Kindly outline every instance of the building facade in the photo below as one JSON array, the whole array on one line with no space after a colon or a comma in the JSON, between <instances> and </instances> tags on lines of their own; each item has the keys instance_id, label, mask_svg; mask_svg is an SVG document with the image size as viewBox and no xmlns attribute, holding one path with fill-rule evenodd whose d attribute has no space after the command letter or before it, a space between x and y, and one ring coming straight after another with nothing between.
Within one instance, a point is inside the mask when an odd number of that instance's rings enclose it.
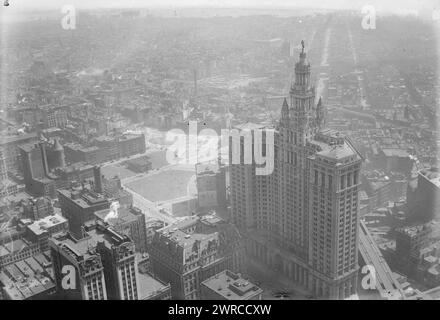
<instances>
[{"instance_id":1,"label":"building facade","mask_svg":"<svg viewBox=\"0 0 440 320\"><path fill-rule=\"evenodd\" d=\"M173 299L195 300L200 299L201 291L201 283L208 278L227 269L237 272L241 270L244 264L244 248L241 242L241 238L235 227L215 216L193 216L165 227L156 231L150 250L150 256L153 268L154 274L171 284L171 291Z\"/></svg>"},{"instance_id":2,"label":"building facade","mask_svg":"<svg viewBox=\"0 0 440 320\"><path fill-rule=\"evenodd\" d=\"M146 226L145 215L139 208L133 207L127 208L123 207L118 209L116 217L109 217L110 209L101 210L95 213L96 218L102 221L112 227L116 231L122 234L129 236L133 240L137 252L147 252L147 241Z\"/></svg>"},{"instance_id":3,"label":"building facade","mask_svg":"<svg viewBox=\"0 0 440 320\"><path fill-rule=\"evenodd\" d=\"M59 202L63 216L69 221L69 229L75 237L80 238L82 235L82 228L85 223L95 219L94 213L100 210L107 209L110 207L110 200L103 195L86 188L79 187L75 188L65 189L58 190L58 196Z\"/></svg>"},{"instance_id":4,"label":"building facade","mask_svg":"<svg viewBox=\"0 0 440 320\"><path fill-rule=\"evenodd\" d=\"M51 252L58 295L66 299L87 300L139 300L138 275L138 270L133 242L126 236L118 233L100 222L86 224L83 228L83 237L79 240L67 233L55 235L50 241ZM66 274L62 269L69 265L74 268L76 283L75 288L67 288L63 281Z\"/></svg>"}]
</instances>

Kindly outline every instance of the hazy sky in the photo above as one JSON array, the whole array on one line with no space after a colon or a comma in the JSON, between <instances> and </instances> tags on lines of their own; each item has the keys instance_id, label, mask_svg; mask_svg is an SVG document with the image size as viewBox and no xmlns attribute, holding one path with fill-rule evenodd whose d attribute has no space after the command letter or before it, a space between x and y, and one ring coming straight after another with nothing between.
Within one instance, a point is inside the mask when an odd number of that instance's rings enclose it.
<instances>
[{"instance_id":1,"label":"hazy sky","mask_svg":"<svg viewBox=\"0 0 440 320\"><path fill-rule=\"evenodd\" d=\"M60 8L64 5L72 4L79 8L106 7L128 7L132 6L139 7L164 6L173 7L201 6L206 7L292 7L311 7L327 9L353 9L357 10L366 5L374 5L378 11L383 11L401 13L407 11L421 10L425 11L440 8L440 0L9 0L11 6L7 7L2 6L0 10L5 10L12 9L14 11L21 9L34 9L38 8L45 9L55 9Z\"/></svg>"}]
</instances>

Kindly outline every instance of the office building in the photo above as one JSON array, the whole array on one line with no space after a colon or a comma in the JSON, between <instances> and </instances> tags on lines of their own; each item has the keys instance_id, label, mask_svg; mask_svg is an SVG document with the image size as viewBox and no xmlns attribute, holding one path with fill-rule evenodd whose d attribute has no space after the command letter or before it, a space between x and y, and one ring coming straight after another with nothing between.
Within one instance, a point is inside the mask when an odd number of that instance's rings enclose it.
<instances>
[{"instance_id":1,"label":"office building","mask_svg":"<svg viewBox=\"0 0 440 320\"><path fill-rule=\"evenodd\" d=\"M193 300L201 298L200 289L201 283L208 278L227 269L237 272L241 270L244 264L244 248L240 235L234 226L213 215L202 216L192 216L156 231L149 251L154 274L171 284L172 298L177 299Z\"/></svg>"},{"instance_id":2,"label":"office building","mask_svg":"<svg viewBox=\"0 0 440 320\"><path fill-rule=\"evenodd\" d=\"M316 296L334 299L344 299L356 293L358 264L359 193L361 157L350 141L337 132L325 128L325 111L321 99L315 105L315 91L310 78L310 66L303 45L299 60L295 65L295 77L290 89L289 100L285 99L281 110L281 118L274 131L274 171L268 175L257 175L255 161L251 164L232 164L230 170L232 220L248 241L247 247L249 256L265 264L275 272L281 273L309 290ZM246 141L243 134L257 130L269 130L264 126L248 124L237 127L242 132L241 149ZM230 146L230 157L234 146Z\"/></svg>"},{"instance_id":3,"label":"office building","mask_svg":"<svg viewBox=\"0 0 440 320\"><path fill-rule=\"evenodd\" d=\"M55 235L50 241L51 252L58 294L67 299L92 300L139 300L138 274L134 244L127 236L119 234L99 221L95 223L89 223L84 226L82 239L78 240L69 233ZM75 289L66 289L63 285L63 268L67 265L74 266L76 282Z\"/></svg>"},{"instance_id":4,"label":"office building","mask_svg":"<svg viewBox=\"0 0 440 320\"><path fill-rule=\"evenodd\" d=\"M147 244L145 215L141 210L135 207L125 208L127 207L120 207L117 212L111 213L111 209L107 209L98 211L94 214L97 218L110 226L111 228L120 233L129 236L134 243L137 252L147 252L146 246Z\"/></svg>"},{"instance_id":5,"label":"office building","mask_svg":"<svg viewBox=\"0 0 440 320\"><path fill-rule=\"evenodd\" d=\"M107 209L110 207L111 200L101 194L95 192L88 188L82 187L73 187L71 188L58 190L58 196L59 202L63 216L69 221L69 229L75 237L80 238L82 234L81 229L84 224L89 221L93 221L95 218L94 213L100 210Z\"/></svg>"},{"instance_id":6,"label":"office building","mask_svg":"<svg viewBox=\"0 0 440 320\"><path fill-rule=\"evenodd\" d=\"M198 200L198 206L200 210L218 207L226 207L227 203L226 198L226 171L225 166L219 163L214 163L200 163L196 165L196 177Z\"/></svg>"},{"instance_id":7,"label":"office building","mask_svg":"<svg viewBox=\"0 0 440 320\"><path fill-rule=\"evenodd\" d=\"M41 252L49 251L49 245L48 241L51 236L57 233L64 232L68 232L68 223L67 219L59 215L55 214L56 215L50 215L26 225L25 230L25 237L30 241L39 245Z\"/></svg>"},{"instance_id":8,"label":"office building","mask_svg":"<svg viewBox=\"0 0 440 320\"><path fill-rule=\"evenodd\" d=\"M409 182L407 190L407 199L409 215L409 219L414 222L426 223L434 219L440 219L440 173L438 168L433 167L433 168L421 170L418 174L417 179Z\"/></svg>"}]
</instances>

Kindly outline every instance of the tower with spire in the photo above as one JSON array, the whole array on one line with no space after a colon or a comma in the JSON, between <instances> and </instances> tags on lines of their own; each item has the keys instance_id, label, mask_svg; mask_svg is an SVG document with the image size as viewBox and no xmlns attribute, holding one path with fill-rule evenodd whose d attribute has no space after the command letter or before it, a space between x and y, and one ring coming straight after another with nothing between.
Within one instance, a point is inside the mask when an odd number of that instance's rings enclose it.
<instances>
[{"instance_id":1,"label":"tower with spire","mask_svg":"<svg viewBox=\"0 0 440 320\"><path fill-rule=\"evenodd\" d=\"M319 129L317 118L318 118L317 107L315 104L315 88L312 84L311 79L311 71L310 64L307 59L307 54L305 50L305 46L304 41L301 41L301 51L299 55L299 60L295 63L294 74L294 79L291 84L289 94L290 105L287 106L288 112L285 112L287 102L286 100L283 104L281 119L281 126L290 131L290 134L294 136L298 145L304 146L307 140L311 138ZM322 102L319 106L322 107Z\"/></svg>"}]
</instances>

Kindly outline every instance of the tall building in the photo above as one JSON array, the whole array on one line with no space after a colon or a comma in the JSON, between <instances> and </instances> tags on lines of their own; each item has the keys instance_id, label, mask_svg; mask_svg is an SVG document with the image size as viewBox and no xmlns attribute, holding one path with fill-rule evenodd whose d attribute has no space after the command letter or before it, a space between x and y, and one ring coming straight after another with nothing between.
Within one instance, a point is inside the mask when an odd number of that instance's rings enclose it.
<instances>
[{"instance_id":1,"label":"tall building","mask_svg":"<svg viewBox=\"0 0 440 320\"><path fill-rule=\"evenodd\" d=\"M94 213L100 210L107 209L110 207L110 200L106 197L87 188L81 187L76 188L62 189L58 191L58 197L62 213L62 215L69 221L69 229L76 238L81 238L82 234L82 228L86 222L93 221L95 218Z\"/></svg>"},{"instance_id":2,"label":"tall building","mask_svg":"<svg viewBox=\"0 0 440 320\"><path fill-rule=\"evenodd\" d=\"M40 138L38 143L30 143L22 145L19 148L24 180L26 187L26 191L36 196L46 196L52 198L56 198L56 190L65 186L71 181L73 176L80 176L88 175L89 168L85 167L81 168L77 168L70 166L66 166L64 154L64 150L58 139L55 139L53 143L49 143L47 139L39 132Z\"/></svg>"},{"instance_id":3,"label":"tall building","mask_svg":"<svg viewBox=\"0 0 440 320\"><path fill-rule=\"evenodd\" d=\"M83 238L79 240L67 233L55 235L50 241L51 252L58 294L67 299L90 300L139 300L138 277L138 270L133 242L126 236L118 233L101 222L85 224L83 231ZM63 284L63 278L66 274L62 269L67 265L73 266L76 280L75 288L66 288Z\"/></svg>"},{"instance_id":4,"label":"tall building","mask_svg":"<svg viewBox=\"0 0 440 320\"><path fill-rule=\"evenodd\" d=\"M46 152L45 147L43 142L35 144L26 144L19 147L22 162L23 174L27 189L32 185L32 180L36 178L42 178L46 176L48 172L48 166Z\"/></svg>"},{"instance_id":5,"label":"tall building","mask_svg":"<svg viewBox=\"0 0 440 320\"><path fill-rule=\"evenodd\" d=\"M49 215L53 214L54 210L51 200L47 197L40 197L36 198L32 198L26 199L22 201L21 205L23 209L23 216L29 219L34 220L38 220L43 218Z\"/></svg>"},{"instance_id":6,"label":"tall building","mask_svg":"<svg viewBox=\"0 0 440 320\"><path fill-rule=\"evenodd\" d=\"M255 161L251 164L232 164L230 172L232 217L234 222L248 240L248 255L266 264L275 271L283 274L297 283L309 289L316 296L334 299L344 299L356 293L358 262L358 243L359 209L358 188L360 183L359 174L362 160L361 156L349 140L336 132L325 128L325 111L321 99L315 105L315 89L312 85L310 77L310 66L303 45L298 62L295 65L295 78L289 93L289 101L285 98L281 111L281 118L275 129L274 142L274 171L269 175L257 175ZM249 131L262 130L263 126L248 124L237 129ZM234 146L230 146L230 156ZM241 138L241 144L247 142Z\"/></svg>"},{"instance_id":7,"label":"tall building","mask_svg":"<svg viewBox=\"0 0 440 320\"><path fill-rule=\"evenodd\" d=\"M68 221L63 217L59 215L55 214L56 215L50 215L32 222L32 223L26 225L25 230L25 235L28 240L39 245L42 252L49 250L49 238L54 234L68 231Z\"/></svg>"},{"instance_id":8,"label":"tall building","mask_svg":"<svg viewBox=\"0 0 440 320\"><path fill-rule=\"evenodd\" d=\"M432 241L430 237L433 231L432 225L428 223L426 224L421 224L403 227L396 230L395 266L400 271L408 275L413 275L417 265L418 265L423 258L422 253L423 249L430 245Z\"/></svg>"},{"instance_id":9,"label":"tall building","mask_svg":"<svg viewBox=\"0 0 440 320\"><path fill-rule=\"evenodd\" d=\"M62 168L66 166L65 155L64 149L59 140L59 138L56 138L52 147L50 151L50 155L48 158L50 167L60 167Z\"/></svg>"},{"instance_id":10,"label":"tall building","mask_svg":"<svg viewBox=\"0 0 440 320\"><path fill-rule=\"evenodd\" d=\"M112 215L110 211L112 209L107 209L98 211L94 214L97 218L110 226L116 231L122 234L129 236L133 240L137 252L147 252L147 240L145 214L138 208L134 207L126 208L127 207L122 207L116 210L118 211Z\"/></svg>"},{"instance_id":11,"label":"tall building","mask_svg":"<svg viewBox=\"0 0 440 320\"><path fill-rule=\"evenodd\" d=\"M21 153L18 146L21 145L38 141L37 140L37 133L33 132L33 133L19 135L13 136L6 136L2 138L2 141L0 141L0 149L4 157L6 169L7 171L18 172L22 169L21 166L22 162L20 160L20 155Z\"/></svg>"},{"instance_id":12,"label":"tall building","mask_svg":"<svg viewBox=\"0 0 440 320\"><path fill-rule=\"evenodd\" d=\"M154 273L167 282L171 283L171 292L174 299L196 300L201 298L201 283L208 278L228 269L236 272L240 271L244 263L244 249L240 235L234 226L213 215L202 216L193 216L165 227L156 231L150 250L150 256Z\"/></svg>"},{"instance_id":13,"label":"tall building","mask_svg":"<svg viewBox=\"0 0 440 320\"><path fill-rule=\"evenodd\" d=\"M418 174L417 180L409 181L407 191L407 199L409 215L409 220L425 223L435 219L440 219L440 173L438 168L433 167L433 168L421 170Z\"/></svg>"},{"instance_id":14,"label":"tall building","mask_svg":"<svg viewBox=\"0 0 440 320\"><path fill-rule=\"evenodd\" d=\"M40 300L53 299L53 295L55 292L55 286L50 262L43 253L39 253L29 257L23 258L0 269L0 300Z\"/></svg>"},{"instance_id":15,"label":"tall building","mask_svg":"<svg viewBox=\"0 0 440 320\"><path fill-rule=\"evenodd\" d=\"M208 162L206 163L200 163L196 164L196 177L198 201L198 205L200 209L205 209L217 207L227 207L226 194L226 179L225 175L226 171L224 166L220 163Z\"/></svg>"},{"instance_id":16,"label":"tall building","mask_svg":"<svg viewBox=\"0 0 440 320\"><path fill-rule=\"evenodd\" d=\"M5 266L36 255L41 253L41 249L39 243L34 243L30 241L25 238L21 238L9 241L0 245L0 271Z\"/></svg>"}]
</instances>

